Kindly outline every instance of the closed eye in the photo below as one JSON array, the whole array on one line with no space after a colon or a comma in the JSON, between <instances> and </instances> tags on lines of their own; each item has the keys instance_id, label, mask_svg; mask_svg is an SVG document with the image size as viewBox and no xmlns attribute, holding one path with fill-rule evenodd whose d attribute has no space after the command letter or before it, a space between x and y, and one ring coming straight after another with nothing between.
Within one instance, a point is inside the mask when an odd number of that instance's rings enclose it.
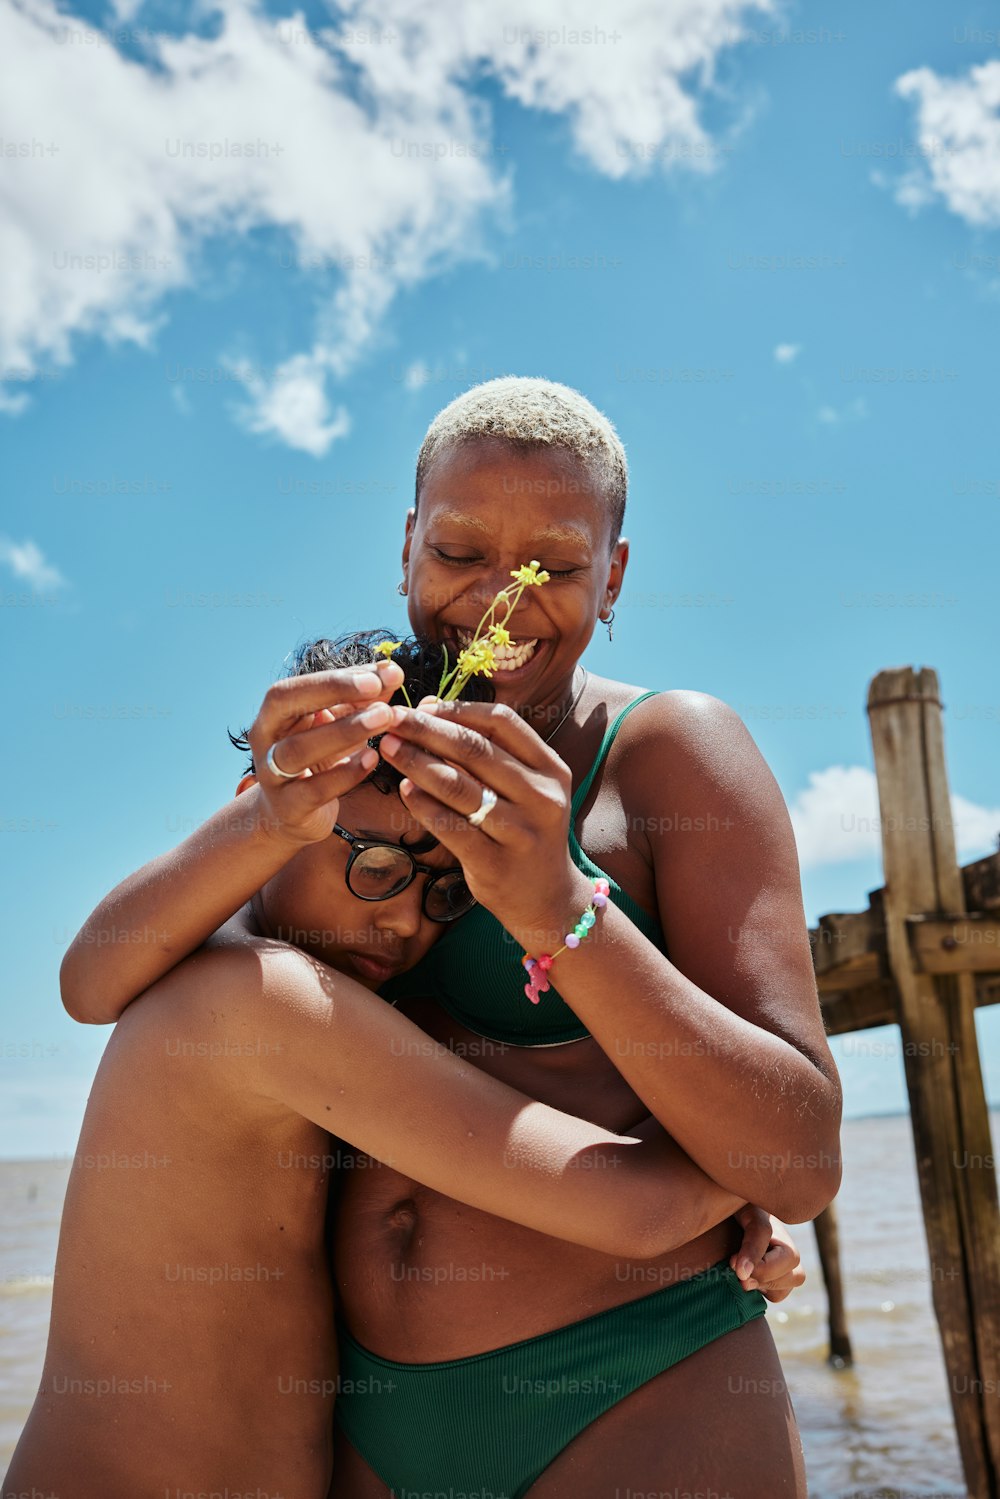
<instances>
[{"instance_id":1,"label":"closed eye","mask_svg":"<svg viewBox=\"0 0 1000 1499\"><path fill-rule=\"evenodd\" d=\"M438 560L452 565L473 565L481 563L483 558L475 556L452 556L442 551L437 547L431 546L430 549ZM571 576L583 570L578 567L563 569L556 569L543 564L543 570L548 572L552 578Z\"/></svg>"},{"instance_id":2,"label":"closed eye","mask_svg":"<svg viewBox=\"0 0 1000 1499\"><path fill-rule=\"evenodd\" d=\"M474 556L466 557L452 556L442 551L437 547L431 546L430 549L434 554L438 560L448 563L460 565L474 564L482 561L482 558Z\"/></svg>"}]
</instances>

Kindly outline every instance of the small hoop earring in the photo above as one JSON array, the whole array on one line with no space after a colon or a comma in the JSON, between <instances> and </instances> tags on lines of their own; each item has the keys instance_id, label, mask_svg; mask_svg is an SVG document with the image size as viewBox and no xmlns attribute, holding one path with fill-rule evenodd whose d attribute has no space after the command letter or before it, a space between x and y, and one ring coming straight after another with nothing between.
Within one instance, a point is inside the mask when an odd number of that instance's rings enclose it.
<instances>
[{"instance_id":1,"label":"small hoop earring","mask_svg":"<svg viewBox=\"0 0 1000 1499\"><path fill-rule=\"evenodd\" d=\"M406 597L407 591L405 583L402 579L397 585L396 590L399 595Z\"/></svg>"},{"instance_id":2,"label":"small hoop earring","mask_svg":"<svg viewBox=\"0 0 1000 1499\"><path fill-rule=\"evenodd\" d=\"M611 642L613 637L612 632L612 625L615 615L613 607L608 616L602 621L607 625L609 643Z\"/></svg>"}]
</instances>

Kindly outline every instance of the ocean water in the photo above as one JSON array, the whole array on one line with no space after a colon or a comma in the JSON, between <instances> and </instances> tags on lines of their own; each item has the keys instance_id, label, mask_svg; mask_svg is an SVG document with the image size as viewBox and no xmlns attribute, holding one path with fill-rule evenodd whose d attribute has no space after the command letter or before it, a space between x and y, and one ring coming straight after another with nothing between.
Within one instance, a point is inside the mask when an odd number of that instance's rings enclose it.
<instances>
[{"instance_id":1,"label":"ocean water","mask_svg":"<svg viewBox=\"0 0 1000 1499\"><path fill-rule=\"evenodd\" d=\"M52 1280L61 1211L71 1164L70 1160L29 1162L0 1162L0 1471L4 1471L35 1395L44 1355L52 1292Z\"/></svg>"},{"instance_id":2,"label":"ocean water","mask_svg":"<svg viewBox=\"0 0 1000 1499\"><path fill-rule=\"evenodd\" d=\"M827 1364L827 1311L813 1233L809 1225L794 1231L808 1275L807 1285L768 1313L803 1436L811 1499L966 1499L934 1314L909 1119L898 1116L849 1121L843 1126L844 1180L838 1203L845 1290L855 1363L839 1371ZM44 1353L60 1214L71 1162L0 1162L0 1469L8 1461L34 1396ZM1000 1140L1000 1112L992 1115L994 1142Z\"/></svg>"},{"instance_id":3,"label":"ocean water","mask_svg":"<svg viewBox=\"0 0 1000 1499\"><path fill-rule=\"evenodd\" d=\"M811 1499L956 1499L966 1495L936 1321L909 1116L849 1120L843 1127L844 1177L837 1204L846 1307L854 1364L840 1371L828 1365L827 1305L813 1232L809 1226L793 1230L808 1277L805 1286L767 1313L802 1433ZM991 1113L995 1160L1000 1139L1000 1112Z\"/></svg>"}]
</instances>

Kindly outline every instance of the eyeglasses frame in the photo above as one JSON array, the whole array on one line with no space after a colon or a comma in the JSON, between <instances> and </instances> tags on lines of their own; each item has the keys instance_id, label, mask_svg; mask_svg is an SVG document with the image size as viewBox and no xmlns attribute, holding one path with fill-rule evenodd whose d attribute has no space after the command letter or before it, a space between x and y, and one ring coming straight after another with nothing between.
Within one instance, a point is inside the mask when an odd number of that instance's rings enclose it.
<instances>
[{"instance_id":1,"label":"eyeglasses frame","mask_svg":"<svg viewBox=\"0 0 1000 1499\"><path fill-rule=\"evenodd\" d=\"M338 823L334 823L333 832L346 841L351 848L345 871L345 882L351 894L359 899L370 902L389 900L403 893L421 873L430 876L425 885L421 903L423 914L431 921L439 925L449 925L468 913L477 903L473 897L472 904L452 917L434 917L427 909L428 893L438 879L448 875L463 874L461 866L439 869L419 863L411 851L403 845L386 840L361 839ZM363 853L376 848L388 848L406 854L411 864L411 872L404 884L390 894L368 896L358 894L350 884L349 876L354 863Z\"/></svg>"}]
</instances>

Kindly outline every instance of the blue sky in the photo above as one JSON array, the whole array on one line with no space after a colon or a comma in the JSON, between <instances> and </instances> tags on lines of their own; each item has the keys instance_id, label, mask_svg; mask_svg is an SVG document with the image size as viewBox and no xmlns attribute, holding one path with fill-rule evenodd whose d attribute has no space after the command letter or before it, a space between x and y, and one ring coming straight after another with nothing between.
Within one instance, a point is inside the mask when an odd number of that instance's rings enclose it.
<instances>
[{"instance_id":1,"label":"blue sky","mask_svg":"<svg viewBox=\"0 0 1000 1499\"><path fill-rule=\"evenodd\" d=\"M680 5L460 4L285 8L52 7L49 0L22 0L0 18L11 84L0 104L0 441L4 455L0 571L8 716L3 823L2 1152L15 1156L71 1153L94 1067L109 1032L74 1026L60 1009L56 976L65 945L99 897L130 870L177 841L232 793L239 767L224 730L245 722L299 640L355 626L402 625L398 557L417 449L429 421L461 388L501 373L543 375L578 387L613 419L629 453L631 563L611 645L595 638L588 665L653 687L710 691L738 708L778 779L797 828L807 915L861 908L881 879L865 693L881 667L932 665L941 677L949 771L962 863L995 850L1000 829L1000 690L993 659L998 496L995 352L1000 313L1000 133L995 18L986 6L845 3L778 7L706 0L696 36ZM893 1031L839 1043L849 1114L898 1109L906 1099ZM1000 1014L978 1016L991 1098L1000 1102Z\"/></svg>"}]
</instances>

